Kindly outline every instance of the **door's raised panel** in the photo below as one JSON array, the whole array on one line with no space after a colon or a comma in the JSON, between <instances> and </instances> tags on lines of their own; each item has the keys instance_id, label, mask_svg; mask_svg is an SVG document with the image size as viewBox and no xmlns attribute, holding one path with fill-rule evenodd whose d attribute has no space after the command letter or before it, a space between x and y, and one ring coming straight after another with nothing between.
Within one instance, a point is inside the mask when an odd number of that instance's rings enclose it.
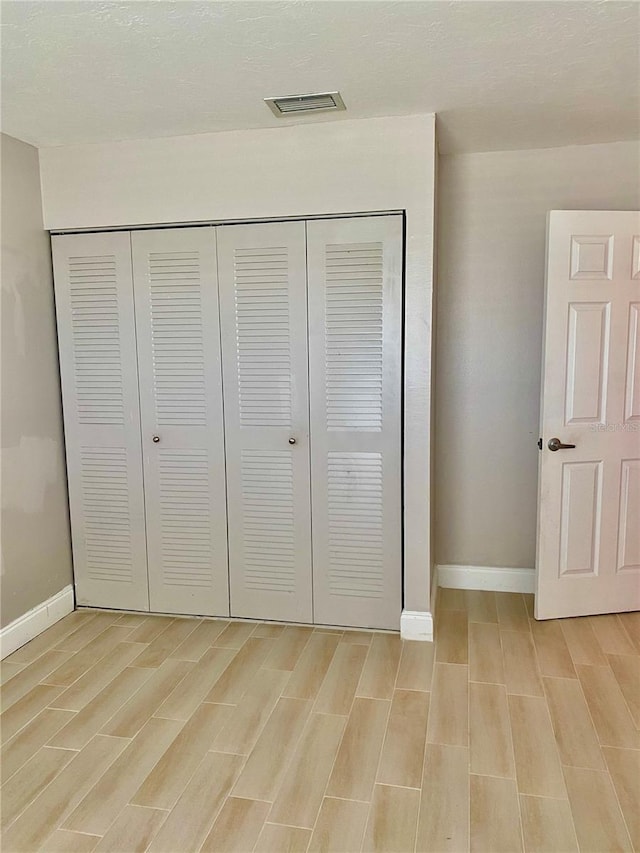
<instances>
[{"instance_id":1,"label":"door's raised panel","mask_svg":"<svg viewBox=\"0 0 640 853\"><path fill-rule=\"evenodd\" d=\"M132 235L132 243L139 365L151 609L162 612L220 616L228 614L228 572L226 530L226 501L215 228L187 228L137 232Z\"/></svg>"},{"instance_id":2,"label":"door's raised panel","mask_svg":"<svg viewBox=\"0 0 640 853\"><path fill-rule=\"evenodd\" d=\"M559 570L560 576L569 575L593 575L598 573L602 507L602 461L563 463L560 528L560 553Z\"/></svg>"},{"instance_id":3,"label":"door's raised panel","mask_svg":"<svg viewBox=\"0 0 640 853\"><path fill-rule=\"evenodd\" d=\"M628 338L625 386L625 422L640 421L640 303L630 303L629 308Z\"/></svg>"},{"instance_id":4,"label":"door's raised panel","mask_svg":"<svg viewBox=\"0 0 640 853\"><path fill-rule=\"evenodd\" d=\"M309 267L309 354L313 529L314 611L316 621L332 624L398 629L401 603L401 408L402 218L397 216L307 222L307 248Z\"/></svg>"},{"instance_id":5,"label":"door's raised panel","mask_svg":"<svg viewBox=\"0 0 640 853\"><path fill-rule=\"evenodd\" d=\"M154 405L157 426L205 426L207 413L203 317L201 292L202 278L199 252L148 252L148 280L153 362Z\"/></svg>"},{"instance_id":6,"label":"door's raised panel","mask_svg":"<svg viewBox=\"0 0 640 853\"><path fill-rule=\"evenodd\" d=\"M640 459L624 459L621 465L618 547L617 571L640 571Z\"/></svg>"},{"instance_id":7,"label":"door's raised panel","mask_svg":"<svg viewBox=\"0 0 640 853\"><path fill-rule=\"evenodd\" d=\"M573 235L571 239L571 280L593 280L612 279L614 239L613 235Z\"/></svg>"},{"instance_id":8,"label":"door's raised panel","mask_svg":"<svg viewBox=\"0 0 640 853\"><path fill-rule=\"evenodd\" d=\"M382 430L383 344L383 244L379 242L349 244L327 244L325 251L326 277L325 303L326 321L325 337L327 430Z\"/></svg>"},{"instance_id":9,"label":"door's raised panel","mask_svg":"<svg viewBox=\"0 0 640 853\"><path fill-rule=\"evenodd\" d=\"M307 284L304 222L227 226L218 230L228 496L231 612L234 616L312 622L311 551L307 329Z\"/></svg>"},{"instance_id":10,"label":"door's raised panel","mask_svg":"<svg viewBox=\"0 0 640 853\"><path fill-rule=\"evenodd\" d=\"M148 610L147 564L136 352L130 242L129 232L104 234L55 235L52 240L59 345L76 593L79 605Z\"/></svg>"},{"instance_id":11,"label":"door's raised panel","mask_svg":"<svg viewBox=\"0 0 640 853\"><path fill-rule=\"evenodd\" d=\"M640 279L640 235L634 235L632 241L632 256L631 279Z\"/></svg>"},{"instance_id":12,"label":"door's raised panel","mask_svg":"<svg viewBox=\"0 0 640 853\"><path fill-rule=\"evenodd\" d=\"M384 593L384 547L383 474L382 453L329 452L327 461L328 507L328 584L331 595L381 598Z\"/></svg>"},{"instance_id":13,"label":"door's raised panel","mask_svg":"<svg viewBox=\"0 0 640 853\"><path fill-rule=\"evenodd\" d=\"M610 302L571 302L569 307L565 405L565 420L566 424L585 423L604 423L606 419L606 390L609 348Z\"/></svg>"}]
</instances>

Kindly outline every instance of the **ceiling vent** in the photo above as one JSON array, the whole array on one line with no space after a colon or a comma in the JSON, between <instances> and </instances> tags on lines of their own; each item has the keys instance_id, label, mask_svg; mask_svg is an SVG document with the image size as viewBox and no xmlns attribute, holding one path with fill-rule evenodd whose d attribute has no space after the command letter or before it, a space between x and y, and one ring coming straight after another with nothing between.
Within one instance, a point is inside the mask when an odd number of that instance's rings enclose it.
<instances>
[{"instance_id":1,"label":"ceiling vent","mask_svg":"<svg viewBox=\"0 0 640 853\"><path fill-rule=\"evenodd\" d=\"M280 117L292 114L308 112L345 110L346 108L339 92L327 92L314 94L294 95L281 97L265 98L265 102L276 116Z\"/></svg>"}]
</instances>

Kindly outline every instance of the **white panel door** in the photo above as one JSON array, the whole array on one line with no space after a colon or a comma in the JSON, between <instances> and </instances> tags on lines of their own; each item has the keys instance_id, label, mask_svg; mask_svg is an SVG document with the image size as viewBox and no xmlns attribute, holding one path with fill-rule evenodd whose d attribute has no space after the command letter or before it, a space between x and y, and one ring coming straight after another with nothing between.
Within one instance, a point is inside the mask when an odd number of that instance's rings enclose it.
<instances>
[{"instance_id":1,"label":"white panel door","mask_svg":"<svg viewBox=\"0 0 640 853\"><path fill-rule=\"evenodd\" d=\"M402 564L401 513L401 449L402 263L403 255L402 216L391 216L309 221L307 225L312 486L314 618L319 623L398 630L401 610Z\"/></svg>"},{"instance_id":2,"label":"white panel door","mask_svg":"<svg viewBox=\"0 0 640 853\"><path fill-rule=\"evenodd\" d=\"M53 236L52 241L70 505L77 604L140 610L149 609L139 408L130 245L129 232Z\"/></svg>"},{"instance_id":3,"label":"white panel door","mask_svg":"<svg viewBox=\"0 0 640 853\"><path fill-rule=\"evenodd\" d=\"M150 606L153 611L202 615L228 615L229 610L223 413L215 231L214 227L140 231L132 233L132 243L145 485Z\"/></svg>"},{"instance_id":4,"label":"white panel door","mask_svg":"<svg viewBox=\"0 0 640 853\"><path fill-rule=\"evenodd\" d=\"M305 622L312 621L310 519L306 270L304 221L220 227L217 232L222 336L227 470L231 615Z\"/></svg>"},{"instance_id":5,"label":"white panel door","mask_svg":"<svg viewBox=\"0 0 640 853\"><path fill-rule=\"evenodd\" d=\"M547 259L546 320L541 419L542 442L539 477L536 617L542 619L640 609L640 212L581 211L554 211L549 214ZM554 450L558 444L570 445Z\"/></svg>"}]
</instances>

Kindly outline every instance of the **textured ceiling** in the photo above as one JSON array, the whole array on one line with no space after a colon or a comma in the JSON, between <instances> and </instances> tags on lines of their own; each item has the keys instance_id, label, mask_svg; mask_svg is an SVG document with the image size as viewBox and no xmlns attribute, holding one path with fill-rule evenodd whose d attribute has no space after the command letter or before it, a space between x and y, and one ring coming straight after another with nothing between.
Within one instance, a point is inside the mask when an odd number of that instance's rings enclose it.
<instances>
[{"instance_id":1,"label":"textured ceiling","mask_svg":"<svg viewBox=\"0 0 640 853\"><path fill-rule=\"evenodd\" d=\"M388 2L352 1L232 2L88 2L38 2L5 0L2 4L2 120L4 132L40 146L167 136L236 129L279 126L302 119L276 119L262 101L265 96L339 89L347 105L347 112L303 117L305 122L429 112L438 113L443 148L471 151L564 145L636 138L640 135L639 83L640 5L634 2L482 2Z\"/></svg>"}]
</instances>

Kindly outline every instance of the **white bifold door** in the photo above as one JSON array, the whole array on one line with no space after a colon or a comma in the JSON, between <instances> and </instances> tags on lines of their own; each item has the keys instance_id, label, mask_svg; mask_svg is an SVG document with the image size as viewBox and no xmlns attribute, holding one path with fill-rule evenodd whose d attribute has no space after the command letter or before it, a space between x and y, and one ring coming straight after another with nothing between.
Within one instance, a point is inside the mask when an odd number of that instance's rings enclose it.
<instances>
[{"instance_id":1,"label":"white bifold door","mask_svg":"<svg viewBox=\"0 0 640 853\"><path fill-rule=\"evenodd\" d=\"M55 236L53 244L77 599L86 605L200 615L218 615L375 628L398 629L401 604L401 488L402 216L387 216Z\"/></svg>"}]
</instances>

